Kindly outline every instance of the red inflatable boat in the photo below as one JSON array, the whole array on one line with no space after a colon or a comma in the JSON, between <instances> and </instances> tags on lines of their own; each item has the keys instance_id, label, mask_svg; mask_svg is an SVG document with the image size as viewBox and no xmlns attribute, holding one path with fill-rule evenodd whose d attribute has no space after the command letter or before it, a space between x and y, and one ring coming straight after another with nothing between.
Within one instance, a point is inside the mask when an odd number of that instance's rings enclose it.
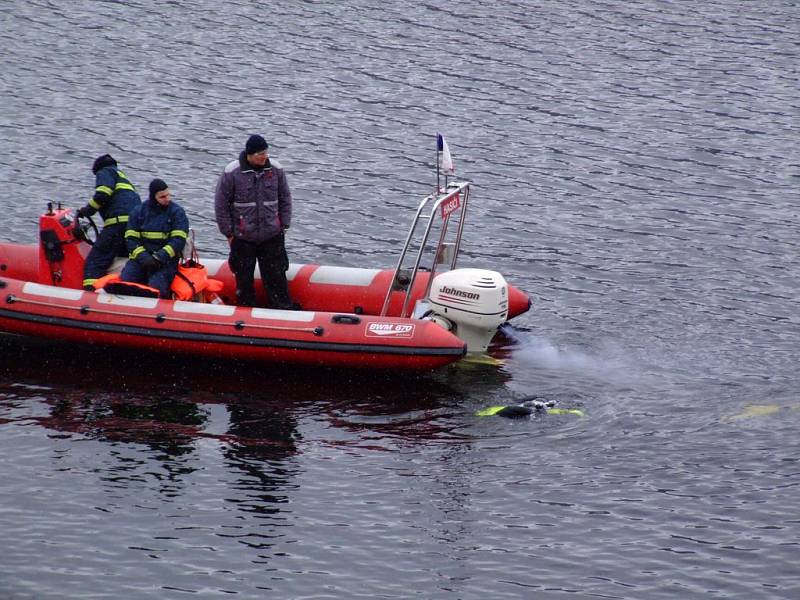
<instances>
[{"instance_id":1,"label":"red inflatable boat","mask_svg":"<svg viewBox=\"0 0 800 600\"><path fill-rule=\"evenodd\" d=\"M292 264L287 274L291 296L302 308L292 311L234 306L236 284L225 260L202 260L210 276L222 283L214 304L202 292L190 301L158 299L82 290L83 264L92 242L84 220L78 220L71 209L49 207L41 217L39 244L0 243L0 332L66 341L232 359L368 368L431 370L459 360L469 352L484 352L497 328L507 320L530 309L529 296L506 283L502 275L493 271L455 268L470 184L453 184L422 201L397 266L387 270ZM419 223L427 222L411 265L405 265ZM458 215L455 241L447 244L447 227L453 215ZM426 252L427 241L438 232L438 243ZM431 267L420 266L427 252Z\"/></svg>"}]
</instances>

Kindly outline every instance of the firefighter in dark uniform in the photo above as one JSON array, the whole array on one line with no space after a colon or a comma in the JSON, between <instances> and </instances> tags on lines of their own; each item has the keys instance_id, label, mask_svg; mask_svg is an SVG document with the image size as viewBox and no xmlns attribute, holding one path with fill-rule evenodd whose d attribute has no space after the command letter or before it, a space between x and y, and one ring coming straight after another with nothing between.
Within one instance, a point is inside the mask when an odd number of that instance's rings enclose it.
<instances>
[{"instance_id":1,"label":"firefighter in dark uniform","mask_svg":"<svg viewBox=\"0 0 800 600\"><path fill-rule=\"evenodd\" d=\"M98 212L103 220L103 228L85 260L83 285L84 289L93 290L93 285L96 280L105 275L115 257L127 255L124 236L130 212L142 202L132 183L118 168L116 160L106 153L95 160L92 167L96 180L94 194L88 204L77 211L78 217L88 217Z\"/></svg>"},{"instance_id":2,"label":"firefighter in dark uniform","mask_svg":"<svg viewBox=\"0 0 800 600\"><path fill-rule=\"evenodd\" d=\"M171 298L170 287L177 271L179 258L188 238L188 219L183 208L171 201L171 193L166 183L160 179L155 179L150 182L148 199L130 213L125 238L130 260L126 264L120 276L121 280L147 285L157 289L161 298Z\"/></svg>"}]
</instances>

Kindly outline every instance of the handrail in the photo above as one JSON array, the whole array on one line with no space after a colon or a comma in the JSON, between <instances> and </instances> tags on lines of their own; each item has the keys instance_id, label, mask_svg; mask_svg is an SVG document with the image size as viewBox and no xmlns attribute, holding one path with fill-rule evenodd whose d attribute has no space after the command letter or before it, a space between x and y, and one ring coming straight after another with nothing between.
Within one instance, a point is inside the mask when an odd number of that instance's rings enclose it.
<instances>
[{"instance_id":1,"label":"handrail","mask_svg":"<svg viewBox=\"0 0 800 600\"><path fill-rule=\"evenodd\" d=\"M466 215L466 209L469 198L469 183L460 188L459 192L463 190L463 196L459 197L459 207L448 213L444 220L440 237L435 256L437 256L444 243L450 216L459 209L461 210L456 238L454 244L454 249L451 260L450 266L450 270L455 269L456 264L459 252ZM432 265L430 275L423 298L428 298L438 262L435 257ZM446 202L447 198L443 198L440 203ZM436 205L432 210L436 212Z\"/></svg>"},{"instance_id":2,"label":"handrail","mask_svg":"<svg viewBox=\"0 0 800 600\"><path fill-rule=\"evenodd\" d=\"M459 252L469 195L470 182L450 183L445 190L427 196L420 202L399 258L382 307L381 316L386 316L394 289L417 227L421 219L427 219L428 222L421 240L409 283L407 285L406 292L400 315L406 317L407 310L424 251L434 222L434 218L439 214L443 220L442 229L433 255L434 259L430 271L430 275L424 296L428 295L435 272L438 257L443 247L450 216L461 209L459 225L454 246L450 269L454 269ZM433 204L428 215L422 215L425 208L433 200ZM448 193L441 195L443 191Z\"/></svg>"}]
</instances>

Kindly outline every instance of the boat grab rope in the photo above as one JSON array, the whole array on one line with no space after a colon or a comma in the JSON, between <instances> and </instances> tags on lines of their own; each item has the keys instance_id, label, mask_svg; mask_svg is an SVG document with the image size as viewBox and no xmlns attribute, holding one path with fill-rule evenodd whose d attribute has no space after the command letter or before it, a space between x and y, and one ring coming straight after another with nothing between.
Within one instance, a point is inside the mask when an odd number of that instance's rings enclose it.
<instances>
[{"instance_id":1,"label":"boat grab rope","mask_svg":"<svg viewBox=\"0 0 800 600\"><path fill-rule=\"evenodd\" d=\"M122 311L94 308L87 305L78 306L33 300L12 295L7 295L6 304L24 303L33 305L64 309L75 309L82 315L87 315L91 313L103 314L144 319L153 319L160 324L169 321L196 324L222 326L231 325L237 330L242 330L246 327L251 328L267 330L299 332L310 333L316 336L321 336L325 329L321 326L312 327L297 327L270 325L253 323L246 323L242 320L238 320L232 323L226 323L215 321L168 316L163 313L152 315Z\"/></svg>"}]
</instances>

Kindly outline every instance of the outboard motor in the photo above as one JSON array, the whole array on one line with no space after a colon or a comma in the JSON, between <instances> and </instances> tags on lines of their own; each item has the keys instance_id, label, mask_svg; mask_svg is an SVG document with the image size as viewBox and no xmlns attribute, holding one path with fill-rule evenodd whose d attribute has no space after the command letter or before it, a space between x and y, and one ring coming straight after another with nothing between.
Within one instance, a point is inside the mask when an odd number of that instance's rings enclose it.
<instances>
[{"instance_id":1,"label":"outboard motor","mask_svg":"<svg viewBox=\"0 0 800 600\"><path fill-rule=\"evenodd\" d=\"M469 353L478 353L486 351L499 326L507 320L509 303L508 298L508 286L503 276L498 272L481 269L465 268L452 270L438 275L433 279L428 300L429 311L427 317L451 331L466 343Z\"/></svg>"}]
</instances>

